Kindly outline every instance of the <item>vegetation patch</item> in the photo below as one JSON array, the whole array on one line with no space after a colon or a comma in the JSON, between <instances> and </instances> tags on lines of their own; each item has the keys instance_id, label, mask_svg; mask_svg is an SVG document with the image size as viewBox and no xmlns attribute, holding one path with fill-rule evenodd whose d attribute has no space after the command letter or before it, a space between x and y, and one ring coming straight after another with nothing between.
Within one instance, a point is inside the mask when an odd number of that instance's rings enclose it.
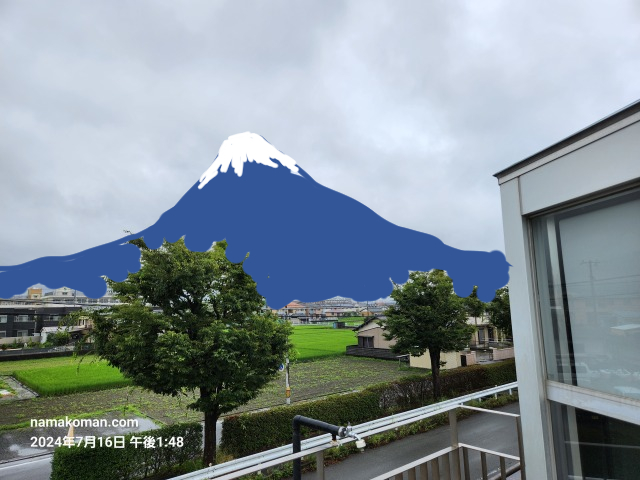
<instances>
[{"instance_id":1,"label":"vegetation patch","mask_svg":"<svg viewBox=\"0 0 640 480\"><path fill-rule=\"evenodd\" d=\"M346 351L346 346L358 344L354 331L350 329L337 329L327 326L303 325L305 326L295 326L292 334L290 340L297 352L297 359L302 361L331 356L344 355Z\"/></svg>"},{"instance_id":2,"label":"vegetation patch","mask_svg":"<svg viewBox=\"0 0 640 480\"><path fill-rule=\"evenodd\" d=\"M0 379L0 397L2 397L12 395L16 392L15 391L1 376Z\"/></svg>"},{"instance_id":3,"label":"vegetation patch","mask_svg":"<svg viewBox=\"0 0 640 480\"><path fill-rule=\"evenodd\" d=\"M43 396L54 396L80 392L101 390L126 386L130 384L130 380L124 378L118 369L109 366L104 362L89 363L43 368L28 369L16 371L14 375L16 379Z\"/></svg>"},{"instance_id":4,"label":"vegetation patch","mask_svg":"<svg viewBox=\"0 0 640 480\"><path fill-rule=\"evenodd\" d=\"M160 395L131 386L109 390L76 393L63 396L35 398L18 402L1 402L0 407L0 430L16 428L31 418L50 418L67 415L78 415L102 409L114 409L121 408L125 405L134 405L147 416L157 422L169 424L203 420L202 414L185 406L197 399L192 395L173 397ZM374 384L396 381L409 375L421 372L421 369L399 369L397 363L379 360L345 356L338 356L319 359L315 361L294 363L291 367L292 402L296 403L300 401L320 398L327 395L358 390ZM237 413L283 405L285 401L285 372L279 372L278 377L268 384L256 398L232 413ZM65 366L72 365L77 367L77 361L69 358L52 358L44 360L63 361ZM89 362L85 360L80 366L81 371ZM18 364L13 370L24 370Z\"/></svg>"}]
</instances>

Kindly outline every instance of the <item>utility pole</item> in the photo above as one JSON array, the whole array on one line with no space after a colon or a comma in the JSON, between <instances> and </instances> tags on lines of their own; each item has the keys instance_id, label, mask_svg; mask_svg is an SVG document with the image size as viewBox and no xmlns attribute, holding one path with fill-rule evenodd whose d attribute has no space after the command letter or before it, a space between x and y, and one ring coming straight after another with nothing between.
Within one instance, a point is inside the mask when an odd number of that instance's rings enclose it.
<instances>
[{"instance_id":1,"label":"utility pole","mask_svg":"<svg viewBox=\"0 0 640 480\"><path fill-rule=\"evenodd\" d=\"M595 293L595 289L593 271L593 265L597 265L601 262L589 260L587 261L583 260L580 265L588 264L589 268L590 289L591 293L591 297L593 301L594 315L594 321L598 321L597 299Z\"/></svg>"},{"instance_id":2,"label":"utility pole","mask_svg":"<svg viewBox=\"0 0 640 480\"><path fill-rule=\"evenodd\" d=\"M291 390L289 382L289 359L287 354L285 368L286 373L285 378L286 376L286 390L285 388L286 404L290 406L291 400L290 398L291 394Z\"/></svg>"},{"instance_id":3,"label":"utility pole","mask_svg":"<svg viewBox=\"0 0 640 480\"><path fill-rule=\"evenodd\" d=\"M290 375L289 368L289 357L287 353L285 360L285 399L286 405L290 405L291 401L290 397L291 395L290 380L289 373ZM288 315L285 309L284 321L288 323Z\"/></svg>"}]
</instances>

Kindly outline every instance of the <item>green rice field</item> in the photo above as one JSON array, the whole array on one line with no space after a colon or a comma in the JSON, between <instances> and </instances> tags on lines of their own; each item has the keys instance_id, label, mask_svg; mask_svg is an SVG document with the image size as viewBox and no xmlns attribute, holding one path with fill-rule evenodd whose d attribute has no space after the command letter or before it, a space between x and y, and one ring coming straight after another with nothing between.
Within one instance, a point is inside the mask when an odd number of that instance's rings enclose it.
<instances>
[{"instance_id":1,"label":"green rice field","mask_svg":"<svg viewBox=\"0 0 640 480\"><path fill-rule=\"evenodd\" d=\"M77 366L80 359L69 356L64 357L44 358L37 359L0 361L0 375L12 375L19 371L52 367L65 366ZM82 365L85 365L95 361L95 355L89 355L83 356Z\"/></svg>"},{"instance_id":2,"label":"green rice field","mask_svg":"<svg viewBox=\"0 0 640 480\"><path fill-rule=\"evenodd\" d=\"M334 329L330 327L324 326L302 325L304 326L295 326L291 337L291 341L298 353L298 360L308 360L318 358L345 354L346 346L357 344L356 334L350 329Z\"/></svg>"},{"instance_id":3,"label":"green rice field","mask_svg":"<svg viewBox=\"0 0 640 480\"><path fill-rule=\"evenodd\" d=\"M95 356L91 355L86 357L82 363L78 364L78 358L64 357L0 362L0 375L12 375L19 381L43 396L54 396L116 388L130 385L130 381L124 378L118 370L107 365L106 361L96 361ZM291 341L297 351L297 360L304 361L334 356L344 355L347 345L357 344L355 333L349 329L336 329L326 326L303 325L294 327Z\"/></svg>"},{"instance_id":4,"label":"green rice field","mask_svg":"<svg viewBox=\"0 0 640 480\"><path fill-rule=\"evenodd\" d=\"M124 378L118 369L109 366L104 362L89 362L80 364L28 369L15 371L14 375L16 379L38 393L43 396L54 396L80 392L101 390L115 388L130 385L130 380Z\"/></svg>"}]
</instances>

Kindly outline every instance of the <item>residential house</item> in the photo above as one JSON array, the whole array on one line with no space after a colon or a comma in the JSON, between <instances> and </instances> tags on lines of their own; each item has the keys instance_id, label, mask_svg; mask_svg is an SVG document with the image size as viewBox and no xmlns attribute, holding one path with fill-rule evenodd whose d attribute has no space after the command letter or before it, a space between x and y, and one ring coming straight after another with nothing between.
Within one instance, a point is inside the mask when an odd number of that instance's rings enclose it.
<instances>
[{"instance_id":1,"label":"residential house","mask_svg":"<svg viewBox=\"0 0 640 480\"><path fill-rule=\"evenodd\" d=\"M354 329L357 345L351 345L346 347L346 355L374 358L389 360L398 360L400 354L391 351L391 347L396 342L387 340L383 336L384 330L378 321L384 317L368 317L361 325Z\"/></svg>"},{"instance_id":2,"label":"residential house","mask_svg":"<svg viewBox=\"0 0 640 480\"><path fill-rule=\"evenodd\" d=\"M395 340L388 340L384 338L384 329L379 322L384 316L369 317L364 323L355 329L357 340L357 345L347 346L346 351L347 355L371 357L375 358L395 360L408 357L409 365L413 367L424 368L431 368L430 358L427 351L423 356L412 356L399 354L391 351L391 347L395 344ZM471 352L441 352L440 361L446 363L441 369L448 369L455 368L465 365L471 365L476 363L475 353Z\"/></svg>"},{"instance_id":3,"label":"residential house","mask_svg":"<svg viewBox=\"0 0 640 480\"><path fill-rule=\"evenodd\" d=\"M24 343L30 341L40 341L40 332L45 327L57 327L61 319L73 311L80 310L82 307L71 305L67 306L54 304L41 304L36 304L22 305L18 304L14 305L0 305L0 344Z\"/></svg>"}]
</instances>

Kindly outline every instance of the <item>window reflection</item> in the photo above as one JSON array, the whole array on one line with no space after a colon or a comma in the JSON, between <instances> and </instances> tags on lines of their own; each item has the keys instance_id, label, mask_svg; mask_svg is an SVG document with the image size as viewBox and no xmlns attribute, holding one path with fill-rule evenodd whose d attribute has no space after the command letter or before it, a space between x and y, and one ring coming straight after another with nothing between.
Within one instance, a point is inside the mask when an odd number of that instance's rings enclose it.
<instances>
[{"instance_id":1,"label":"window reflection","mask_svg":"<svg viewBox=\"0 0 640 480\"><path fill-rule=\"evenodd\" d=\"M544 346L549 379L640 400L640 276L640 192L635 192L537 218L532 223Z\"/></svg>"},{"instance_id":2,"label":"window reflection","mask_svg":"<svg viewBox=\"0 0 640 480\"><path fill-rule=\"evenodd\" d=\"M551 414L554 427L554 438L557 474L557 479L603 479L636 480L640 471L640 427L602 415L551 402Z\"/></svg>"}]
</instances>

